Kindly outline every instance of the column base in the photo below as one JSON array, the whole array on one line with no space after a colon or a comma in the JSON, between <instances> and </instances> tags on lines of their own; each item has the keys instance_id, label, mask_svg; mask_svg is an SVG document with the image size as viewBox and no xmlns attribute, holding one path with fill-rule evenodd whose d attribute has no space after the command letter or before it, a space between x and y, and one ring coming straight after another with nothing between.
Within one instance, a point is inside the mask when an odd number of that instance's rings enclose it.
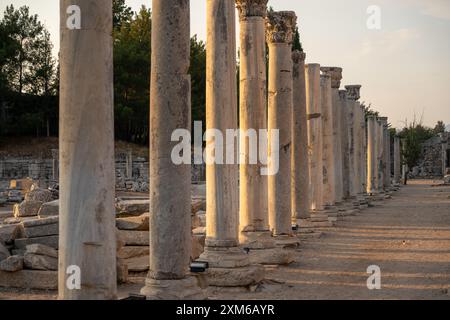
<instances>
[{"instance_id":1,"label":"column base","mask_svg":"<svg viewBox=\"0 0 450 320\"><path fill-rule=\"evenodd\" d=\"M275 248L275 241L273 237L271 232L267 230L268 231L260 231L240 232L240 239L241 247L252 249L270 249Z\"/></svg>"},{"instance_id":2,"label":"column base","mask_svg":"<svg viewBox=\"0 0 450 320\"><path fill-rule=\"evenodd\" d=\"M287 265L293 262L294 260L292 252L290 250L275 248L270 249L262 249L250 250L249 255L250 262L253 264L270 265Z\"/></svg>"},{"instance_id":3,"label":"column base","mask_svg":"<svg viewBox=\"0 0 450 320\"><path fill-rule=\"evenodd\" d=\"M300 242L298 238L294 236L288 235L281 235L275 237L276 246L279 248L286 249L295 249L299 248L300 244Z\"/></svg>"},{"instance_id":4,"label":"column base","mask_svg":"<svg viewBox=\"0 0 450 320\"><path fill-rule=\"evenodd\" d=\"M250 265L249 255L245 254L242 249L237 247L225 248L206 247L204 253L200 256L199 261L203 261L208 262L209 268L205 274L209 285L219 287L245 287L259 283L264 279L265 271L263 266L259 265Z\"/></svg>"},{"instance_id":5,"label":"column base","mask_svg":"<svg viewBox=\"0 0 450 320\"><path fill-rule=\"evenodd\" d=\"M207 300L207 294L205 290L200 287L198 278L194 276L190 276L179 280L158 280L150 278L146 278L145 285L141 290L141 294L145 296L147 300Z\"/></svg>"}]
</instances>

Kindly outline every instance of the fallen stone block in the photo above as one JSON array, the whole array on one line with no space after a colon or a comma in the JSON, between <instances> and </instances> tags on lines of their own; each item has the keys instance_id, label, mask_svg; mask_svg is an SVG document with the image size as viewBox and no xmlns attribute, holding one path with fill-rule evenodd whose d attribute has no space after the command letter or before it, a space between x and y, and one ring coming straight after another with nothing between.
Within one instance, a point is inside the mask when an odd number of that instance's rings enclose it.
<instances>
[{"instance_id":1,"label":"fallen stone block","mask_svg":"<svg viewBox=\"0 0 450 320\"><path fill-rule=\"evenodd\" d=\"M200 211L205 210L206 210L206 200L200 199L193 199L191 203L191 213L194 214L195 214Z\"/></svg>"},{"instance_id":2,"label":"fallen stone block","mask_svg":"<svg viewBox=\"0 0 450 320\"><path fill-rule=\"evenodd\" d=\"M19 256L24 256L24 255L26 251L26 249L12 249L11 251L12 255Z\"/></svg>"},{"instance_id":3,"label":"fallen stone block","mask_svg":"<svg viewBox=\"0 0 450 320\"><path fill-rule=\"evenodd\" d=\"M206 236L207 235L201 234L196 234L192 236L192 247L191 258L193 261L198 259L200 256L204 251Z\"/></svg>"},{"instance_id":4,"label":"fallen stone block","mask_svg":"<svg viewBox=\"0 0 450 320\"><path fill-rule=\"evenodd\" d=\"M119 230L141 231L148 231L149 229L149 222L150 214L148 213L144 213L144 214L136 217L132 217L120 218L116 219L116 225Z\"/></svg>"},{"instance_id":5,"label":"fallen stone block","mask_svg":"<svg viewBox=\"0 0 450 320\"><path fill-rule=\"evenodd\" d=\"M16 272L22 270L23 270L24 261L24 257L14 255L16 256L11 256L4 260L0 262L0 271L11 272Z\"/></svg>"},{"instance_id":6,"label":"fallen stone block","mask_svg":"<svg viewBox=\"0 0 450 320\"><path fill-rule=\"evenodd\" d=\"M123 284L128 282L128 267L124 259L118 258L117 259L116 267L117 269L117 281L119 284Z\"/></svg>"},{"instance_id":7,"label":"fallen stone block","mask_svg":"<svg viewBox=\"0 0 450 320\"><path fill-rule=\"evenodd\" d=\"M34 254L39 255L47 256L49 257L58 258L58 251L53 248L40 244L34 244L26 246L26 253Z\"/></svg>"},{"instance_id":8,"label":"fallen stone block","mask_svg":"<svg viewBox=\"0 0 450 320\"><path fill-rule=\"evenodd\" d=\"M118 215L133 216L139 216L145 213L149 212L149 201L148 199L144 199L142 200L126 200L116 203L116 212Z\"/></svg>"},{"instance_id":9,"label":"fallen stone block","mask_svg":"<svg viewBox=\"0 0 450 320\"><path fill-rule=\"evenodd\" d=\"M121 240L124 242L126 246L149 246L150 239L149 232L150 231L137 231L119 230L118 232Z\"/></svg>"},{"instance_id":10,"label":"fallen stone block","mask_svg":"<svg viewBox=\"0 0 450 320\"><path fill-rule=\"evenodd\" d=\"M138 257L127 259L125 260L128 268L129 273L130 272L145 272L149 270L149 266L150 260L149 256L141 256L143 257Z\"/></svg>"},{"instance_id":11,"label":"fallen stone block","mask_svg":"<svg viewBox=\"0 0 450 320\"><path fill-rule=\"evenodd\" d=\"M25 197L25 201L36 201L44 203L53 201L53 197L51 192L49 190L43 189L34 189L26 194Z\"/></svg>"},{"instance_id":12,"label":"fallen stone block","mask_svg":"<svg viewBox=\"0 0 450 320\"><path fill-rule=\"evenodd\" d=\"M0 262L10 257L10 253L8 249L2 244L0 242Z\"/></svg>"},{"instance_id":13,"label":"fallen stone block","mask_svg":"<svg viewBox=\"0 0 450 320\"><path fill-rule=\"evenodd\" d=\"M48 202L43 204L40 209L38 213L39 216L41 217L58 216L59 214L59 200L55 200L55 201Z\"/></svg>"},{"instance_id":14,"label":"fallen stone block","mask_svg":"<svg viewBox=\"0 0 450 320\"><path fill-rule=\"evenodd\" d=\"M51 257L42 255L34 254L26 252L24 256L24 265L26 269L37 270L42 270L57 271L58 269L58 259L56 258Z\"/></svg>"},{"instance_id":15,"label":"fallen stone block","mask_svg":"<svg viewBox=\"0 0 450 320\"><path fill-rule=\"evenodd\" d=\"M148 256L149 254L149 246L126 246L119 249L117 254L119 258L127 259L144 256Z\"/></svg>"},{"instance_id":16,"label":"fallen stone block","mask_svg":"<svg viewBox=\"0 0 450 320\"><path fill-rule=\"evenodd\" d=\"M30 227L25 227L24 230L25 237L30 238L43 237L47 236L58 235L59 233L59 223L54 223L50 224L38 225Z\"/></svg>"},{"instance_id":17,"label":"fallen stone block","mask_svg":"<svg viewBox=\"0 0 450 320\"><path fill-rule=\"evenodd\" d=\"M15 249L26 249L26 246L33 244L42 244L50 247L56 249L58 249L58 240L59 236L58 235L54 235L52 236L41 237L33 238L23 238L14 240L14 243Z\"/></svg>"},{"instance_id":18,"label":"fallen stone block","mask_svg":"<svg viewBox=\"0 0 450 320\"><path fill-rule=\"evenodd\" d=\"M24 270L20 271L11 273L11 272L0 271L0 287L7 288L31 289L42 290L58 290L58 277L57 272L53 271L46 271Z\"/></svg>"},{"instance_id":19,"label":"fallen stone block","mask_svg":"<svg viewBox=\"0 0 450 320\"><path fill-rule=\"evenodd\" d=\"M16 217L24 217L37 216L40 208L42 206L43 202L37 201L24 201L19 204L15 204L13 210L15 218Z\"/></svg>"},{"instance_id":20,"label":"fallen stone block","mask_svg":"<svg viewBox=\"0 0 450 320\"><path fill-rule=\"evenodd\" d=\"M4 225L0 226L0 243L7 244L11 244L14 240L18 238L22 238L24 235L23 225L19 224L13 224L9 225Z\"/></svg>"}]
</instances>

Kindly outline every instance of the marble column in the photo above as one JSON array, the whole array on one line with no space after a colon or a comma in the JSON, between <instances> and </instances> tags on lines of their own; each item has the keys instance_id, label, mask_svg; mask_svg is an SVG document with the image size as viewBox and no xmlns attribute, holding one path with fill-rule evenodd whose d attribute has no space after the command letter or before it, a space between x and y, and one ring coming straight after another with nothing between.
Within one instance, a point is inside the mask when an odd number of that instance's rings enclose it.
<instances>
[{"instance_id":1,"label":"marble column","mask_svg":"<svg viewBox=\"0 0 450 320\"><path fill-rule=\"evenodd\" d=\"M377 181L378 191L381 193L385 192L384 191L384 145L383 124L379 117L377 123L377 137L376 144L377 152L378 170Z\"/></svg>"},{"instance_id":2,"label":"marble column","mask_svg":"<svg viewBox=\"0 0 450 320\"><path fill-rule=\"evenodd\" d=\"M361 177L360 167L361 169L361 152L360 148L361 146L360 142L361 138L360 133L360 125L359 116L360 108L358 102L360 95L361 85L350 85L345 87L347 91L347 95L349 100L348 108L349 130L349 153L350 161L349 159L350 179L350 195L352 198L357 196L362 191L360 185Z\"/></svg>"},{"instance_id":3,"label":"marble column","mask_svg":"<svg viewBox=\"0 0 450 320\"><path fill-rule=\"evenodd\" d=\"M347 112L348 108L347 90L339 90L340 101L341 119L341 141L342 163L342 175L343 189L342 187L343 195L343 199L348 200L350 196L350 181L349 144L348 121L348 117Z\"/></svg>"},{"instance_id":4,"label":"marble column","mask_svg":"<svg viewBox=\"0 0 450 320\"><path fill-rule=\"evenodd\" d=\"M361 183L360 181L361 188L361 192L365 198L367 194L367 130L366 111L364 106L359 103L360 111L361 145L361 162L360 160L361 166Z\"/></svg>"},{"instance_id":5,"label":"marble column","mask_svg":"<svg viewBox=\"0 0 450 320\"><path fill-rule=\"evenodd\" d=\"M377 193L378 189L377 182L378 168L378 160L376 147L377 141L377 120L375 116L372 115L368 117L367 126L367 135L368 133L367 142L367 192L369 195L373 195Z\"/></svg>"},{"instance_id":6,"label":"marble column","mask_svg":"<svg viewBox=\"0 0 450 320\"><path fill-rule=\"evenodd\" d=\"M281 11L279 12L270 12L267 19L267 41L269 49L268 118L269 137L274 129L279 131L279 144L275 146L269 140L269 153L272 153L272 148L278 147L279 157L279 169L278 173L268 177L268 198L270 227L274 236L288 236L292 235L291 201L291 161L292 139L292 120L293 100L292 93L293 79L292 75L293 65L291 53L292 49L293 31L296 24L296 16L294 12L290 11Z\"/></svg>"},{"instance_id":7,"label":"marble column","mask_svg":"<svg viewBox=\"0 0 450 320\"><path fill-rule=\"evenodd\" d=\"M323 138L322 117L322 113L320 83L320 64L308 64L306 67L306 93L307 105L308 127L308 140L309 158L310 180L310 210L314 213L320 212L324 210L323 197Z\"/></svg>"},{"instance_id":8,"label":"marble column","mask_svg":"<svg viewBox=\"0 0 450 320\"><path fill-rule=\"evenodd\" d=\"M383 148L382 157L383 181L383 189L387 191L391 185L391 179L390 156L390 137L388 125L388 117L381 117L380 120L382 127L382 135L383 143L381 147Z\"/></svg>"},{"instance_id":9,"label":"marble column","mask_svg":"<svg viewBox=\"0 0 450 320\"><path fill-rule=\"evenodd\" d=\"M335 133L333 123L332 97L331 78L329 74L323 73L320 78L321 84L321 103L323 146L322 154L323 164L323 203L326 209L334 206L336 202L335 165L334 156L336 152L335 145Z\"/></svg>"},{"instance_id":10,"label":"marble column","mask_svg":"<svg viewBox=\"0 0 450 320\"><path fill-rule=\"evenodd\" d=\"M271 236L269 228L267 202L261 199L267 199L267 177L261 173L261 166L257 163L251 163L251 147L257 145L259 141L259 130L267 129L266 110L266 69L265 60L266 56L265 41L265 18L267 10L267 0L236 0L240 21L240 130L244 133L241 137L241 153L246 161L240 164L240 240L242 245L251 246L256 245L260 247L261 243L255 243L256 239L267 236ZM256 134L255 140L251 142L251 135L244 134L253 129Z\"/></svg>"},{"instance_id":11,"label":"marble column","mask_svg":"<svg viewBox=\"0 0 450 320\"><path fill-rule=\"evenodd\" d=\"M293 119L292 148L292 160L291 164L292 174L292 221L294 225L302 225L302 220L310 219L309 194L309 182L310 180L308 158L308 132L307 121L306 102L305 61L306 55L304 52L294 51L292 55L293 61Z\"/></svg>"},{"instance_id":12,"label":"marble column","mask_svg":"<svg viewBox=\"0 0 450 320\"><path fill-rule=\"evenodd\" d=\"M335 200L336 204L342 203L344 197L343 190L343 178L342 149L342 145L341 112L342 114L341 103L339 93L342 77L342 68L334 67L322 67L321 71L326 74L329 74L331 78L332 96L333 137L334 151L333 159L335 170Z\"/></svg>"},{"instance_id":13,"label":"marble column","mask_svg":"<svg viewBox=\"0 0 450 320\"><path fill-rule=\"evenodd\" d=\"M394 138L394 183L398 186L401 182L401 152L400 137L396 136Z\"/></svg>"},{"instance_id":14,"label":"marble column","mask_svg":"<svg viewBox=\"0 0 450 320\"><path fill-rule=\"evenodd\" d=\"M263 269L249 265L249 258L239 247L239 200L238 181L239 169L236 158L219 163L216 153L224 151L223 158L225 160L225 148L237 147L236 138L226 134L226 130L237 130L237 94L236 71L236 33L235 0L208 0L206 12L207 22L207 39L206 43L207 63L206 77L207 81L206 94L206 125L209 132L220 132L223 137L223 141L214 136L207 136L207 149L211 151L206 153L206 186L207 192L206 233L205 250L199 260L209 262L208 279L211 286L246 286L260 281L263 277ZM235 149L230 152L236 156Z\"/></svg>"},{"instance_id":15,"label":"marble column","mask_svg":"<svg viewBox=\"0 0 450 320\"><path fill-rule=\"evenodd\" d=\"M276 245L269 228L268 215L267 177L262 170L262 164L257 162L251 163L252 151L260 152L262 145L257 150L251 149L259 145L260 139L267 139L266 135L259 131L267 129L267 115L266 62L265 20L268 0L236 0L240 21L240 124L241 134L240 151L246 161L240 164L240 244L249 250L250 262L265 264L285 264L292 261L286 250L275 249ZM252 135L250 131L254 131L253 140L251 141Z\"/></svg>"},{"instance_id":16,"label":"marble column","mask_svg":"<svg viewBox=\"0 0 450 320\"><path fill-rule=\"evenodd\" d=\"M112 37L112 0L60 0L60 34L61 38L60 59L60 134L59 138L60 154L60 202L58 288L59 299L74 300L96 300L115 299L117 291L114 191L115 180L114 161L113 46ZM75 4L79 10L77 17L81 18L80 28L69 28L67 21L71 20ZM72 288L69 284L71 275L80 275L80 289Z\"/></svg>"},{"instance_id":17,"label":"marble column","mask_svg":"<svg viewBox=\"0 0 450 320\"><path fill-rule=\"evenodd\" d=\"M181 0L153 0L152 5L153 16L152 23L152 55L150 101L150 213L150 268L142 294L153 300L168 299L193 299L204 298L195 278L188 276L191 248L191 167L189 163L177 165L171 159L172 150L180 142L171 140L172 133L176 130L186 130L190 133L191 123L190 79L188 72L190 61L190 10L189 1Z\"/></svg>"}]
</instances>

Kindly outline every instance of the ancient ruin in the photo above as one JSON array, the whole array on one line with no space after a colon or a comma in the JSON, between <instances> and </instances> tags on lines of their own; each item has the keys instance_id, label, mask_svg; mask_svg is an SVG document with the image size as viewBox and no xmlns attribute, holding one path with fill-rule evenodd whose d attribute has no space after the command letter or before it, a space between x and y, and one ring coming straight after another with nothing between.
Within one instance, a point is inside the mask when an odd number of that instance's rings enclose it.
<instances>
[{"instance_id":1,"label":"ancient ruin","mask_svg":"<svg viewBox=\"0 0 450 320\"><path fill-rule=\"evenodd\" d=\"M324 233L334 231L351 216L360 215L357 221L365 221L364 212L389 201L401 188L405 177L445 179L450 184L450 148L448 132L423 142L420 163L408 172L405 167L404 145L399 136L391 136L388 118L368 113L361 101L361 85L347 85L342 91L343 69L306 62L306 52L293 48L298 16L294 11L268 11L268 0L207 0L205 165L173 162L173 150L183 142L172 138L176 130L191 133L190 2L186 0L153 0L149 136L149 158L137 156L130 151L117 154L114 150L112 0L79 0L75 2L83 14L80 28L68 29L66 22L71 1L60 0L61 61L59 149L52 150L52 156L44 159L4 157L0 162L0 288L51 290L64 300L113 300L125 297L119 292L122 284L134 284L140 287L133 294L149 300L202 300L236 292L253 292L272 284L266 274L294 262L306 241L314 242ZM236 76L236 21L239 21L239 77ZM254 159L253 142L259 146L267 163ZM223 142L213 131L231 131L235 134L223 136ZM222 145L234 147L235 152L220 154ZM191 160L184 149L177 154ZM268 174L261 168L268 165Z\"/></svg>"}]
</instances>

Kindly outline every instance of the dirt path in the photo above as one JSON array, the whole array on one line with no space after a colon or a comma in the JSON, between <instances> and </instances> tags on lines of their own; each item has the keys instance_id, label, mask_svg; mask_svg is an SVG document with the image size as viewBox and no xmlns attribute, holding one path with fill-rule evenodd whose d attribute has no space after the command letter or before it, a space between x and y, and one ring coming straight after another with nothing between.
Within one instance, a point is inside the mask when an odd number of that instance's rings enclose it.
<instances>
[{"instance_id":1,"label":"dirt path","mask_svg":"<svg viewBox=\"0 0 450 320\"><path fill-rule=\"evenodd\" d=\"M303 243L294 264L269 271L266 277L274 281L264 285L253 293L219 293L216 298L239 299L245 298L270 299L450 299L446 291L450 289L450 187L431 187L432 181L422 181L403 188L394 194L394 198L383 202L378 206L364 210L360 215L338 222L337 227L327 232L319 239L309 240ZM366 282L369 276L366 272L369 265L378 265L381 269L381 290L368 290Z\"/></svg>"},{"instance_id":2,"label":"dirt path","mask_svg":"<svg viewBox=\"0 0 450 320\"><path fill-rule=\"evenodd\" d=\"M240 290L210 290L213 299L374 299L450 299L448 292L450 288L450 187L431 187L432 181L415 181L394 194L393 199L382 202L375 207L364 210L360 215L342 220L333 228L325 232L320 239L313 239L303 242L300 249L296 253L296 262L286 267L272 268L268 270L265 283L256 288L254 292ZM55 293L21 292L0 290L0 299L56 299ZM369 276L366 272L369 265L378 265L381 269L381 290L368 290L366 283ZM138 293L143 284L131 284L120 288L122 294L134 292Z\"/></svg>"}]
</instances>

